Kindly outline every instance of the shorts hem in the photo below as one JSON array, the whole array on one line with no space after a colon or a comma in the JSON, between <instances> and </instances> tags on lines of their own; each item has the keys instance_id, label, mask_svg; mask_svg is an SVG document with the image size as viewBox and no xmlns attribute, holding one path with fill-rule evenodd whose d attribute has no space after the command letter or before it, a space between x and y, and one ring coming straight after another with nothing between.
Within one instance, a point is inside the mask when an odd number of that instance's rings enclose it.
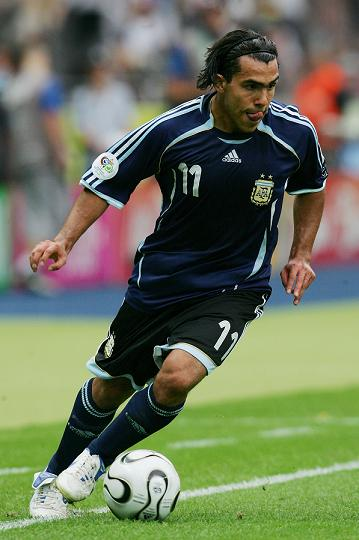
<instances>
[{"instance_id":1,"label":"shorts hem","mask_svg":"<svg viewBox=\"0 0 359 540\"><path fill-rule=\"evenodd\" d=\"M94 375L104 380L109 380L119 378L121 377L129 380L135 391L140 390L145 386L137 385L135 382L131 374L122 374L117 376L113 376L108 373L104 370L98 366L95 360L94 356L87 361L86 366L89 371Z\"/></svg>"},{"instance_id":2,"label":"shorts hem","mask_svg":"<svg viewBox=\"0 0 359 540\"><path fill-rule=\"evenodd\" d=\"M182 350L189 353L193 356L204 366L207 371L207 374L210 375L214 371L217 366L213 360L205 353L197 347L191 344L184 342L179 342L172 345L163 345L154 347L154 360L156 364L160 369L164 360L162 353L162 351L168 354L171 350L178 349Z\"/></svg>"}]
</instances>

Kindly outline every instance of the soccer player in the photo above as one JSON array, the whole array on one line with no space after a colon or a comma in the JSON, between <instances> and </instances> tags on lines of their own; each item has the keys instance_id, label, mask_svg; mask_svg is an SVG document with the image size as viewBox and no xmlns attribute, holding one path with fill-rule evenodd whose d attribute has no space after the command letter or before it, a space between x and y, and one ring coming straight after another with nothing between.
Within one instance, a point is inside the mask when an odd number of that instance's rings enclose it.
<instances>
[{"instance_id":1,"label":"soccer player","mask_svg":"<svg viewBox=\"0 0 359 540\"><path fill-rule=\"evenodd\" d=\"M30 263L33 271L51 259L49 270L58 270L65 264L72 247L88 227L111 205L122 208L141 179L155 175L162 192L163 204L153 232L139 245L124 301L97 352L87 365L94 376L84 384L79 392L58 448L44 471L35 475L30 511L33 517L59 517L68 515L72 502L82 500L91 494L98 478L118 454L170 423L183 409L188 392L222 363L240 339L250 322L262 315L263 308L270 295L271 258L277 241L277 227L285 191L294 196L294 235L288 262L280 273L284 287L298 306L304 292L316 277L310 263L312 249L323 211L326 168L315 130L307 118L300 115L296 107L272 101L279 76L276 45L270 39L251 30L241 29L227 33L209 49L204 67L198 78L198 87L209 92L164 113L129 133L97 158L81 180L84 189L77 199L63 227L54 239L40 242L31 252ZM131 398L114 420L116 409L132 394Z\"/></svg>"}]
</instances>

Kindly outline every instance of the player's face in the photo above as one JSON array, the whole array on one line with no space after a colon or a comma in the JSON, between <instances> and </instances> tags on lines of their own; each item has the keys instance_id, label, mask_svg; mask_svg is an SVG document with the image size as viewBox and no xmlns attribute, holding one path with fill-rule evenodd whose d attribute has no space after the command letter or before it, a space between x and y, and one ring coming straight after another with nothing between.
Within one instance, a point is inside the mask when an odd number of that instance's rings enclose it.
<instances>
[{"instance_id":1,"label":"player's face","mask_svg":"<svg viewBox=\"0 0 359 540\"><path fill-rule=\"evenodd\" d=\"M217 93L214 98L212 110L214 117L216 127L225 131L232 132L239 131L247 133L253 132L263 118L267 111L270 103L274 96L276 84L279 76L278 68L278 64L276 60L266 63L256 60L249 56L243 56L239 58L240 66L240 71L234 75L230 82L226 81L221 75L216 86Z\"/></svg>"}]
</instances>

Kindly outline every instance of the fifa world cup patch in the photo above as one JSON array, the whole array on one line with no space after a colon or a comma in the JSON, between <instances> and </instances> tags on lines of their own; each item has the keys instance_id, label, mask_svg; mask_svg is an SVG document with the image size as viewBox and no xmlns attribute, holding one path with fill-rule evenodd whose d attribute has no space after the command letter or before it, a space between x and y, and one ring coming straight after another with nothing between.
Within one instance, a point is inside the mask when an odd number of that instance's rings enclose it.
<instances>
[{"instance_id":1,"label":"fifa world cup patch","mask_svg":"<svg viewBox=\"0 0 359 540\"><path fill-rule=\"evenodd\" d=\"M91 169L94 175L101 180L107 180L113 178L117 174L119 167L118 161L114 155L109 152L106 152L99 155L94 161Z\"/></svg>"},{"instance_id":2,"label":"fifa world cup patch","mask_svg":"<svg viewBox=\"0 0 359 540\"><path fill-rule=\"evenodd\" d=\"M271 175L268 176L268 179L265 179L265 175L261 174L260 178L256 180L251 194L251 201L258 206L267 205L270 201L272 197L274 185L274 181L272 180L273 176Z\"/></svg>"},{"instance_id":3,"label":"fifa world cup patch","mask_svg":"<svg viewBox=\"0 0 359 540\"><path fill-rule=\"evenodd\" d=\"M115 342L115 338L114 334L110 334L110 335L108 338L104 348L104 354L105 358L107 358L111 357L113 350Z\"/></svg>"}]
</instances>

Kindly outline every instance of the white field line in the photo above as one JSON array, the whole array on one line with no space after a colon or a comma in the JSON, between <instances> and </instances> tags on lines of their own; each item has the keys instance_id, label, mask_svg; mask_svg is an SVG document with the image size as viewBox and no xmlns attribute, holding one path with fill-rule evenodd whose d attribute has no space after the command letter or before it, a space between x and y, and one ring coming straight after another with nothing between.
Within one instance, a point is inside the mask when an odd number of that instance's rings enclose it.
<instances>
[{"instance_id":1,"label":"white field line","mask_svg":"<svg viewBox=\"0 0 359 540\"><path fill-rule=\"evenodd\" d=\"M336 425L352 425L354 426L359 425L359 417L340 417L338 418L323 414L315 417L291 417L290 420L299 424L304 422L308 422L314 425L321 425L325 424ZM288 421L288 417L234 417L236 418L226 419L226 425L232 424L233 425L239 425L254 426L267 425L271 422L277 424L286 424ZM196 423L196 425L209 425L213 428L213 419L206 418L193 420L186 418L178 418L178 424L189 425Z\"/></svg>"},{"instance_id":2,"label":"white field line","mask_svg":"<svg viewBox=\"0 0 359 540\"><path fill-rule=\"evenodd\" d=\"M315 431L312 427L308 426L300 426L296 427L285 427L277 428L269 430L264 430L259 432L259 436L265 438L281 438L310 434L314 433Z\"/></svg>"},{"instance_id":3,"label":"white field line","mask_svg":"<svg viewBox=\"0 0 359 540\"><path fill-rule=\"evenodd\" d=\"M19 474L27 473L33 470L29 467L19 467L15 468L6 468L0 469L0 476L4 476L8 475Z\"/></svg>"},{"instance_id":4,"label":"white field line","mask_svg":"<svg viewBox=\"0 0 359 540\"><path fill-rule=\"evenodd\" d=\"M264 438L282 438L300 435L305 435L314 433L317 426L329 425L338 425L355 426L359 425L359 417L351 417L333 418L324 416L323 418L319 417L312 420L315 426L282 427L258 431L258 436ZM238 439L230 437L224 438L215 438L191 440L177 441L168 444L167 447L173 449L198 448L231 445L237 443ZM0 476L22 474L37 470L36 468L24 467L0 468ZM252 417L244 417L239 419L241 423L249 425L257 425L261 423L268 423L268 418L259 419ZM277 422L279 417L274 418Z\"/></svg>"},{"instance_id":5,"label":"white field line","mask_svg":"<svg viewBox=\"0 0 359 540\"><path fill-rule=\"evenodd\" d=\"M287 473L279 474L267 477L257 478L248 481L244 481L237 483L228 484L193 490L185 491L181 493L179 500L186 500L190 498L205 496L224 493L232 491L243 490L283 483L302 479L328 475L339 472L346 471L350 471L359 469L359 461L351 461L351 462L335 464L327 467L317 467L313 469L309 469L299 470L293 473Z\"/></svg>"},{"instance_id":6,"label":"white field line","mask_svg":"<svg viewBox=\"0 0 359 540\"><path fill-rule=\"evenodd\" d=\"M168 448L174 449L195 448L213 447L214 446L231 445L235 444L239 441L235 438L231 437L225 438L210 438L206 439L186 440L173 442L168 444Z\"/></svg>"},{"instance_id":7,"label":"white field line","mask_svg":"<svg viewBox=\"0 0 359 540\"><path fill-rule=\"evenodd\" d=\"M337 421L335 419L331 420L330 418L327 422L327 423L331 423L336 424L336 423L344 425L353 426L355 426L359 425L359 417L346 417L348 418L343 418ZM325 422L326 421L322 422L325 423Z\"/></svg>"},{"instance_id":8,"label":"white field line","mask_svg":"<svg viewBox=\"0 0 359 540\"><path fill-rule=\"evenodd\" d=\"M318 467L311 469L298 470L297 472L279 474L240 482L184 491L180 493L179 501L188 500L188 499L219 494L235 491L253 489L260 487L285 483L292 481L334 474L339 472L348 471L359 470L359 461L350 461L350 462L334 464L326 467ZM44 520L38 519L23 519L21 520L4 522L0 522L0 532L12 529L18 529L27 527L35 524L44 523ZM108 507L101 507L79 512L75 517L79 517L92 513L101 514L109 511ZM45 522L55 521L50 519Z\"/></svg>"}]
</instances>

